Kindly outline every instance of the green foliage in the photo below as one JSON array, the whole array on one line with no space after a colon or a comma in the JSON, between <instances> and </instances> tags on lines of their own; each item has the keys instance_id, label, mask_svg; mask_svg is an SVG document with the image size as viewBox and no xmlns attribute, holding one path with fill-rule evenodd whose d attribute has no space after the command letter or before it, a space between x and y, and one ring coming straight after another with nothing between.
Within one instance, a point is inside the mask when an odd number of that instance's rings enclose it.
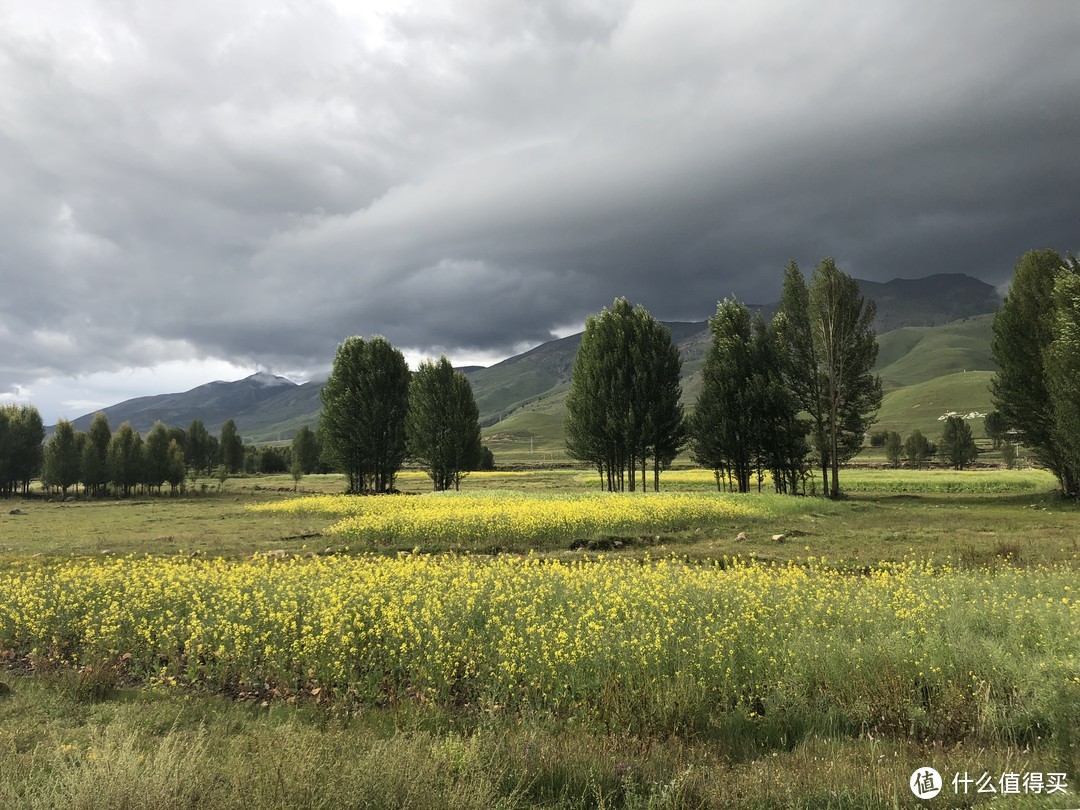
<instances>
[{"instance_id":1,"label":"green foliage","mask_svg":"<svg viewBox=\"0 0 1080 810\"><path fill-rule=\"evenodd\" d=\"M859 453L865 433L882 401L881 379L871 374L877 355L877 342L872 324L876 313L875 303L862 298L855 280L838 269L831 258L825 258L815 269L808 291L810 329L818 367L804 372L804 377L816 373L820 380L822 418L828 443L818 448L823 459L828 458L831 468L830 497L839 497L839 465Z\"/></svg>"},{"instance_id":2,"label":"green foliage","mask_svg":"<svg viewBox=\"0 0 1080 810\"><path fill-rule=\"evenodd\" d=\"M994 450L1000 449L1008 428L1003 416L997 411L989 411L984 418L984 430L987 437L992 441Z\"/></svg>"},{"instance_id":3,"label":"green foliage","mask_svg":"<svg viewBox=\"0 0 1080 810\"><path fill-rule=\"evenodd\" d=\"M976 458L978 452L970 427L961 417L951 416L946 419L938 451L943 460L957 470L961 470Z\"/></svg>"},{"instance_id":4,"label":"green foliage","mask_svg":"<svg viewBox=\"0 0 1080 810\"><path fill-rule=\"evenodd\" d=\"M241 470L244 462L244 448L242 440L238 433L236 424L233 419L229 419L222 425L220 442L221 462L230 474L235 473Z\"/></svg>"},{"instance_id":5,"label":"green foliage","mask_svg":"<svg viewBox=\"0 0 1080 810\"><path fill-rule=\"evenodd\" d=\"M106 415L99 411L94 416L88 429L86 442L83 448L80 467L80 476L85 488L92 495L101 494L109 480L107 465L107 452L112 433Z\"/></svg>"},{"instance_id":6,"label":"green foliage","mask_svg":"<svg viewBox=\"0 0 1080 810\"><path fill-rule=\"evenodd\" d=\"M1007 469L1015 469L1017 465L1017 446L1011 442L1006 442L1001 446L1002 459L1004 464Z\"/></svg>"},{"instance_id":7,"label":"green foliage","mask_svg":"<svg viewBox=\"0 0 1080 810\"><path fill-rule=\"evenodd\" d=\"M886 458L889 464L895 468L900 466L904 448L900 434L895 431L889 431L887 435L884 447Z\"/></svg>"},{"instance_id":8,"label":"green foliage","mask_svg":"<svg viewBox=\"0 0 1080 810\"><path fill-rule=\"evenodd\" d=\"M709 322L714 339L708 348L702 371L702 386L691 423L692 453L697 462L716 472L718 487L723 479L732 479L739 492L749 492L752 472L756 471L759 487L765 470L770 471L778 492L796 492L808 450L805 438L809 426L797 419L798 407L782 377L779 335L759 318L752 324L748 308L736 300L724 299Z\"/></svg>"},{"instance_id":9,"label":"green foliage","mask_svg":"<svg viewBox=\"0 0 1080 810\"><path fill-rule=\"evenodd\" d=\"M25 494L29 491L30 481L40 473L43 459L44 426L39 412L33 406L0 405L0 496L9 497L19 491Z\"/></svg>"},{"instance_id":10,"label":"green foliage","mask_svg":"<svg viewBox=\"0 0 1080 810\"><path fill-rule=\"evenodd\" d=\"M129 423L125 421L111 437L107 450L106 467L109 480L120 495L129 496L135 487L143 480L143 443L139 434L134 431Z\"/></svg>"},{"instance_id":11,"label":"green foliage","mask_svg":"<svg viewBox=\"0 0 1080 810\"><path fill-rule=\"evenodd\" d=\"M1017 262L1009 292L995 318L992 351L1000 370L991 383L994 402L1006 423L1020 432L1023 442L1038 460L1058 477L1062 493L1074 497L1080 492L1080 481L1068 442L1067 425L1073 418L1069 402L1076 402L1070 392L1076 382L1067 378L1067 370L1058 368L1059 363L1070 367L1070 358L1075 358L1075 337L1066 324L1075 318L1075 309L1069 302L1076 283L1066 279L1080 273L1080 266L1071 256L1067 262L1054 250L1032 250ZM1060 296L1054 291L1059 277L1063 278Z\"/></svg>"},{"instance_id":12,"label":"green foliage","mask_svg":"<svg viewBox=\"0 0 1080 810\"><path fill-rule=\"evenodd\" d=\"M153 426L147 436L144 445L143 482L151 489L156 488L160 491L161 486L167 479L169 475L169 446L171 441L168 430L162 422L158 421Z\"/></svg>"},{"instance_id":13,"label":"green foliage","mask_svg":"<svg viewBox=\"0 0 1080 810\"><path fill-rule=\"evenodd\" d=\"M869 443L872 448L880 448L884 447L891 431L883 430L871 433Z\"/></svg>"},{"instance_id":14,"label":"green foliage","mask_svg":"<svg viewBox=\"0 0 1080 810\"><path fill-rule=\"evenodd\" d=\"M369 342L357 337L349 338L338 347L331 374L321 393L323 405L318 432L324 458L330 466L344 472L348 482L348 492L390 492L394 487L394 480L406 457L405 417L408 409L410 373L403 355L381 336L375 336Z\"/></svg>"},{"instance_id":15,"label":"green foliage","mask_svg":"<svg viewBox=\"0 0 1080 810\"><path fill-rule=\"evenodd\" d=\"M906 439L904 445L904 454L910 463L918 469L922 469L923 465L935 454L936 449L923 434L920 430L916 429Z\"/></svg>"},{"instance_id":16,"label":"green foliage","mask_svg":"<svg viewBox=\"0 0 1080 810\"><path fill-rule=\"evenodd\" d=\"M636 473L640 469L644 489L648 459L653 459L654 489L658 489L660 472L670 464L685 440L680 378L681 360L668 328L653 318L642 306L634 307L623 297L599 315L589 317L574 363L571 383L566 398L565 434L568 455L595 465L608 490L636 490Z\"/></svg>"},{"instance_id":17,"label":"green foliage","mask_svg":"<svg viewBox=\"0 0 1080 810\"><path fill-rule=\"evenodd\" d=\"M468 379L461 373L456 371L443 355L438 361L423 361L413 378L409 390L409 404L406 419L407 446L409 454L430 476L436 491L460 488L460 482L465 473L477 467L481 456L479 414Z\"/></svg>"},{"instance_id":18,"label":"green foliage","mask_svg":"<svg viewBox=\"0 0 1080 810\"><path fill-rule=\"evenodd\" d=\"M1075 258L1069 257L1069 262L1057 276L1054 289L1055 317L1053 323L1054 338L1046 352L1047 385L1052 407L1052 421L1050 435L1061 463L1061 476L1065 493L1074 496L1080 495L1080 266Z\"/></svg>"},{"instance_id":19,"label":"green foliage","mask_svg":"<svg viewBox=\"0 0 1080 810\"><path fill-rule=\"evenodd\" d=\"M196 419L192 421L186 433L184 446L185 452L185 462L189 467L209 474L212 468L214 453L210 435L201 420Z\"/></svg>"},{"instance_id":20,"label":"green foliage","mask_svg":"<svg viewBox=\"0 0 1080 810\"><path fill-rule=\"evenodd\" d=\"M44 461L42 475L43 481L49 486L59 487L65 497L69 488L75 485L80 480L81 450L77 435L71 422L67 420L58 420L53 435L44 446Z\"/></svg>"},{"instance_id":21,"label":"green foliage","mask_svg":"<svg viewBox=\"0 0 1080 810\"><path fill-rule=\"evenodd\" d=\"M301 474L310 474L315 472L319 462L320 450L316 435L311 429L304 425L297 432L291 444L292 461L300 466Z\"/></svg>"},{"instance_id":22,"label":"green foliage","mask_svg":"<svg viewBox=\"0 0 1080 810\"><path fill-rule=\"evenodd\" d=\"M180 443L174 438L170 438L167 449L164 479L170 486L173 493L184 482L186 470L186 462L184 450Z\"/></svg>"},{"instance_id":23,"label":"green foliage","mask_svg":"<svg viewBox=\"0 0 1080 810\"><path fill-rule=\"evenodd\" d=\"M495 463L493 451L484 443L481 447L480 457L476 467L477 471L491 471L495 469Z\"/></svg>"}]
</instances>

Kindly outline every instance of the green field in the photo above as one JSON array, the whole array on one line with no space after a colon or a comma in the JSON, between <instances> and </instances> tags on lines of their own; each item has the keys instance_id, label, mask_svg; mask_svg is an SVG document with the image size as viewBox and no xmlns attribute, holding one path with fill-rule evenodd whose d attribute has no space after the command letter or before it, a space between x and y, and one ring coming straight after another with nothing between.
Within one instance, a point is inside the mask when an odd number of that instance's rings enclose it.
<instances>
[{"instance_id":1,"label":"green field","mask_svg":"<svg viewBox=\"0 0 1080 810\"><path fill-rule=\"evenodd\" d=\"M407 470L398 482L411 496L342 499L340 476L307 476L295 494L286 476L238 478L198 496L80 502L12 501L0 524L0 805L23 807L338 807L871 807L916 806L907 784L913 769L1064 772L1075 796L1080 734L1080 508L1056 499L1054 479L1041 471L842 470L845 500L715 494L709 471L677 469L661 479L670 495L602 496L588 469L541 469L469 475L461 493L431 494L424 474ZM962 807L991 797L942 795L932 806ZM1061 807L1045 794L992 806ZM500 510L503 516L475 535L467 522ZM341 520L360 520L364 530L345 536L334 528ZM606 501L612 520L579 515Z\"/></svg>"}]
</instances>

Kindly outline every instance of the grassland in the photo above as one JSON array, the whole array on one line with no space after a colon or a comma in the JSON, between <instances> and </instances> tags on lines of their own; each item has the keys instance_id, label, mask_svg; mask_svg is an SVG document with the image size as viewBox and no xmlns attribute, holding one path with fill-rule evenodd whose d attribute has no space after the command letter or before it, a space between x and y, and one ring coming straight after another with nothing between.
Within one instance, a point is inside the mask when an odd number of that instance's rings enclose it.
<instances>
[{"instance_id":1,"label":"grassland","mask_svg":"<svg viewBox=\"0 0 1080 810\"><path fill-rule=\"evenodd\" d=\"M1080 733L1079 510L1054 498L1053 479L1039 471L844 471L845 500L718 495L708 472L676 469L663 477L686 521L673 521L653 492L622 497L644 512L613 522L572 522L573 510L602 498L587 470L554 469L470 475L461 494L342 499L340 478L308 476L295 494L287 477L236 478L195 497L68 503L12 502L24 515L0 514L0 684L0 804L7 806L257 806L874 807L915 805L906 783L915 767L932 765L942 772L1065 772L1074 801ZM399 504L435 529L374 530L341 537L334 526ZM469 508L505 513L497 528L469 534ZM1067 807L1044 794L994 806ZM398 483L408 492L428 492L424 475L407 471ZM932 806L967 806L986 796L942 796ZM526 528L544 518L563 522L531 535Z\"/></svg>"}]
</instances>

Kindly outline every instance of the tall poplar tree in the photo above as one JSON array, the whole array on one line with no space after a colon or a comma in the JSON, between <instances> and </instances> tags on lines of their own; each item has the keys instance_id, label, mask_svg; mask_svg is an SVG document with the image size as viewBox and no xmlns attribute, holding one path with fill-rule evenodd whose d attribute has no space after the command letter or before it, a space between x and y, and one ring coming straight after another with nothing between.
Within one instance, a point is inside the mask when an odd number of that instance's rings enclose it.
<instances>
[{"instance_id":1,"label":"tall poplar tree","mask_svg":"<svg viewBox=\"0 0 1080 810\"><path fill-rule=\"evenodd\" d=\"M44 463L42 477L48 485L60 488L64 497L66 497L68 489L77 484L80 478L81 451L75 430L70 421L62 419L56 423L53 436L44 445Z\"/></svg>"},{"instance_id":2,"label":"tall poplar tree","mask_svg":"<svg viewBox=\"0 0 1080 810\"><path fill-rule=\"evenodd\" d=\"M234 420L230 418L222 425L220 441L221 460L228 473L232 474L240 471L244 461L244 452L243 443Z\"/></svg>"},{"instance_id":3,"label":"tall poplar tree","mask_svg":"<svg viewBox=\"0 0 1080 810\"><path fill-rule=\"evenodd\" d=\"M455 371L446 357L442 356L436 361L423 361L410 383L406 430L408 455L423 468L431 478L436 491L460 488L460 481L465 474L479 465L482 450L478 409L470 383L464 374Z\"/></svg>"},{"instance_id":4,"label":"tall poplar tree","mask_svg":"<svg viewBox=\"0 0 1080 810\"><path fill-rule=\"evenodd\" d=\"M1009 291L994 318L991 351L999 370L990 384L995 406L1008 425L1021 433L1023 442L1037 459L1057 476L1062 494L1075 498L1080 490L1080 479L1069 458L1066 422L1070 417L1069 392L1077 383L1069 377L1072 332L1067 323L1076 315L1070 296L1076 282L1067 279L1080 274L1080 265L1073 256L1064 260L1055 250L1043 249L1026 252L1017 263ZM1061 278L1061 294L1054 292Z\"/></svg>"},{"instance_id":5,"label":"tall poplar tree","mask_svg":"<svg viewBox=\"0 0 1080 810\"><path fill-rule=\"evenodd\" d=\"M330 377L321 392L323 406L318 431L324 457L330 465L346 474L349 493L374 492L380 493L393 491L395 478L407 455L405 420L408 408L410 371L402 353L381 336L376 336L367 341L359 337L350 337L338 347Z\"/></svg>"},{"instance_id":6,"label":"tall poplar tree","mask_svg":"<svg viewBox=\"0 0 1080 810\"><path fill-rule=\"evenodd\" d=\"M823 472L823 483L832 498L839 497L839 466L859 452L866 430L873 422L882 397L880 378L871 373L877 354L877 343L873 325L876 309L874 302L863 299L855 280L838 269L833 259L825 258L817 265L807 288L795 263L790 263L785 273L779 327L787 353L785 368L790 388L813 421L812 433Z\"/></svg>"},{"instance_id":7,"label":"tall poplar tree","mask_svg":"<svg viewBox=\"0 0 1080 810\"><path fill-rule=\"evenodd\" d=\"M596 465L603 487L611 491L636 490L636 474L640 468L644 490L649 456L653 457L654 487L658 489L660 472L675 457L684 440L684 423L681 405L680 360L677 347L671 343L670 331L640 306L634 307L624 298L620 298L598 315L590 315L575 359L566 404L566 442L568 455Z\"/></svg>"}]
</instances>

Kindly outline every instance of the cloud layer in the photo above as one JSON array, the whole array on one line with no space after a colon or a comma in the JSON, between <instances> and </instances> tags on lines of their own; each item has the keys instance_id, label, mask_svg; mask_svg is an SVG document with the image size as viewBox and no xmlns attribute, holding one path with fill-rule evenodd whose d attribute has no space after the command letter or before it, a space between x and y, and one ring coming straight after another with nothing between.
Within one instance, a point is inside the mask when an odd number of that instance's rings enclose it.
<instances>
[{"instance_id":1,"label":"cloud layer","mask_svg":"<svg viewBox=\"0 0 1080 810\"><path fill-rule=\"evenodd\" d=\"M1030 246L1077 250L1080 122L1075 86L1080 70L1080 5L1041 3L1036 14L1018 3L732 4L666 0L518 3L489 0L385 4L246 0L170 4L102 1L19 4L0 13L0 397L68 386L67 402L96 400L75 379L208 361L301 374L326 367L344 336L380 333L414 352L493 358L545 339L623 294L668 319L704 318L725 294L756 302L775 299L784 262L793 257L806 267L831 254L851 274L875 280L962 271L994 283L1006 282L1017 257Z\"/></svg>"}]
</instances>

